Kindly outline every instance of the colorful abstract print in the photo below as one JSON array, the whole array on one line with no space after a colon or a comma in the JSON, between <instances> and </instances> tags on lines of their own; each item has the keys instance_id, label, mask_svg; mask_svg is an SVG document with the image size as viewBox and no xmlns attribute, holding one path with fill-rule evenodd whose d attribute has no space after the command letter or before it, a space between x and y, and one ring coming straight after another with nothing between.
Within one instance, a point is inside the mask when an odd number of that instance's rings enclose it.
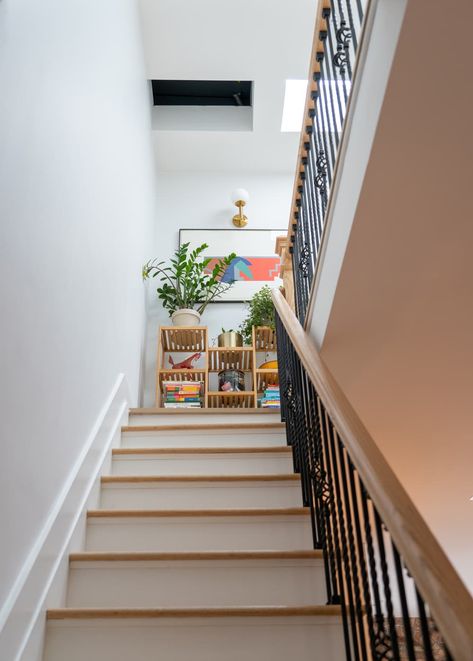
<instances>
[{"instance_id":1,"label":"colorful abstract print","mask_svg":"<svg viewBox=\"0 0 473 661\"><path fill-rule=\"evenodd\" d=\"M222 277L222 282L241 281L260 281L264 282L273 281L279 277L280 269L280 260L279 256L260 257L248 257L236 256L232 261ZM218 258L216 257L211 259L207 267L206 271L210 273L217 262Z\"/></svg>"}]
</instances>

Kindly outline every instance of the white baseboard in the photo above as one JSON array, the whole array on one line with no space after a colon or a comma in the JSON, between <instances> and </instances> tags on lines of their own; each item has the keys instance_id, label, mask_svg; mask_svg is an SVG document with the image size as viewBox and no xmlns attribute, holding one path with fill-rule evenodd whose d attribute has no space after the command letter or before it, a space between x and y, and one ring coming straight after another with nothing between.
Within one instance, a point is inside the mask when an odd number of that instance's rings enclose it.
<instances>
[{"instance_id":1,"label":"white baseboard","mask_svg":"<svg viewBox=\"0 0 473 661\"><path fill-rule=\"evenodd\" d=\"M98 502L100 474L109 466L111 448L119 444L121 427L128 420L129 394L124 374L120 374L102 409L77 461L72 468L63 488L58 497L20 572L10 593L0 610L0 659L7 661L37 661L41 660L45 623L45 610L50 607L63 605L67 578L68 553L83 548L85 528L85 513L88 505L96 506Z\"/></svg>"}]
</instances>

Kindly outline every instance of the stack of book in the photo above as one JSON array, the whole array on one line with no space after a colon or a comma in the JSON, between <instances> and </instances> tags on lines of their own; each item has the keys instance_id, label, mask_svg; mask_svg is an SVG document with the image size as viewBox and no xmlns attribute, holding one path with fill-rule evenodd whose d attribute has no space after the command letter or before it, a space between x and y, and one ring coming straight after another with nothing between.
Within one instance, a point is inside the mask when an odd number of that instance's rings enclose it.
<instances>
[{"instance_id":1,"label":"stack of book","mask_svg":"<svg viewBox=\"0 0 473 661\"><path fill-rule=\"evenodd\" d=\"M268 385L264 391L262 397L260 401L261 408L280 408L280 394L279 385Z\"/></svg>"},{"instance_id":2,"label":"stack of book","mask_svg":"<svg viewBox=\"0 0 473 661\"><path fill-rule=\"evenodd\" d=\"M165 408L201 408L201 399L202 383L193 381L163 381L163 403Z\"/></svg>"}]
</instances>

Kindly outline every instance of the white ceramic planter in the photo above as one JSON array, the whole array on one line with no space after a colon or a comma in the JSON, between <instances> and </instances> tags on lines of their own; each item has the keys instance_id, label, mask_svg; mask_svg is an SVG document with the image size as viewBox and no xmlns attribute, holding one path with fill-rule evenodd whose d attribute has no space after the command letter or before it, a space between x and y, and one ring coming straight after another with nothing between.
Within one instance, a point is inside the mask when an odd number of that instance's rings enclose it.
<instances>
[{"instance_id":1,"label":"white ceramic planter","mask_svg":"<svg viewBox=\"0 0 473 661\"><path fill-rule=\"evenodd\" d=\"M178 326L196 326L200 324L200 313L193 309L179 309L174 312L171 317L173 325Z\"/></svg>"}]
</instances>

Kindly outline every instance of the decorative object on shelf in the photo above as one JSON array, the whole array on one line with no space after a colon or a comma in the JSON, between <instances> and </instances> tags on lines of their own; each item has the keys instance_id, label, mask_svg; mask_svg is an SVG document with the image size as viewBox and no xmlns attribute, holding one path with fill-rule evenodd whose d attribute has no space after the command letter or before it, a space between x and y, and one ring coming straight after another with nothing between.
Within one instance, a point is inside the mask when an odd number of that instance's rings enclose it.
<instances>
[{"instance_id":1,"label":"decorative object on shelf","mask_svg":"<svg viewBox=\"0 0 473 661\"><path fill-rule=\"evenodd\" d=\"M171 369L193 369L194 363L198 361L203 353L198 352L193 354L182 361L178 363L175 363L171 355L168 359L171 366Z\"/></svg>"},{"instance_id":2,"label":"decorative object on shelf","mask_svg":"<svg viewBox=\"0 0 473 661\"><path fill-rule=\"evenodd\" d=\"M240 370L232 369L227 370L223 370L218 373L219 387L219 392L241 392L245 391L245 385L244 372Z\"/></svg>"},{"instance_id":3,"label":"decorative object on shelf","mask_svg":"<svg viewBox=\"0 0 473 661\"><path fill-rule=\"evenodd\" d=\"M232 192L231 199L232 203L236 205L239 210L238 214L234 215L232 221L235 227L242 228L246 226L248 222L248 218L243 214L243 208L249 200L249 193L244 189L240 188L236 189Z\"/></svg>"},{"instance_id":4,"label":"decorative object on shelf","mask_svg":"<svg viewBox=\"0 0 473 661\"><path fill-rule=\"evenodd\" d=\"M201 408L203 387L203 382L197 381L163 381L163 400L164 408Z\"/></svg>"},{"instance_id":5,"label":"decorative object on shelf","mask_svg":"<svg viewBox=\"0 0 473 661\"><path fill-rule=\"evenodd\" d=\"M239 332L232 329L226 331L223 327L221 332L218 336L218 347L225 347L229 348L234 347L243 347L243 337Z\"/></svg>"},{"instance_id":6,"label":"decorative object on shelf","mask_svg":"<svg viewBox=\"0 0 473 661\"><path fill-rule=\"evenodd\" d=\"M264 362L259 366L259 369L271 369L277 371L278 369L278 361L276 360L268 360Z\"/></svg>"},{"instance_id":7,"label":"decorative object on shelf","mask_svg":"<svg viewBox=\"0 0 473 661\"><path fill-rule=\"evenodd\" d=\"M252 339L252 332L253 326L264 326L274 330L275 328L274 306L272 300L270 287L265 285L257 292L256 292L248 303L248 315L239 328L240 331L243 336L245 343L251 343Z\"/></svg>"},{"instance_id":8,"label":"decorative object on shelf","mask_svg":"<svg viewBox=\"0 0 473 661\"><path fill-rule=\"evenodd\" d=\"M200 324L200 317L209 303L220 297L233 286L233 278L227 272L236 257L235 253L215 259L204 257L203 253L209 248L205 242L193 249L189 247L190 243L184 243L178 249L171 260L169 266L164 266L164 261L158 262L154 259L147 262L143 267L142 272L143 280L159 276L162 285L157 288L158 297L162 302L164 308L168 310L174 325L179 326L194 326Z\"/></svg>"},{"instance_id":9,"label":"decorative object on shelf","mask_svg":"<svg viewBox=\"0 0 473 661\"><path fill-rule=\"evenodd\" d=\"M280 235L280 230L235 230L181 229L179 234L180 246L189 242L192 249L204 242L212 247L203 251L202 256L211 258L206 270L210 271L222 255L226 255L230 246L236 255L223 274L221 282L233 281L233 286L227 291L223 292L215 302L247 302L264 284L272 288L279 288L283 284L280 274L280 256L275 253L275 245L276 237Z\"/></svg>"}]
</instances>

